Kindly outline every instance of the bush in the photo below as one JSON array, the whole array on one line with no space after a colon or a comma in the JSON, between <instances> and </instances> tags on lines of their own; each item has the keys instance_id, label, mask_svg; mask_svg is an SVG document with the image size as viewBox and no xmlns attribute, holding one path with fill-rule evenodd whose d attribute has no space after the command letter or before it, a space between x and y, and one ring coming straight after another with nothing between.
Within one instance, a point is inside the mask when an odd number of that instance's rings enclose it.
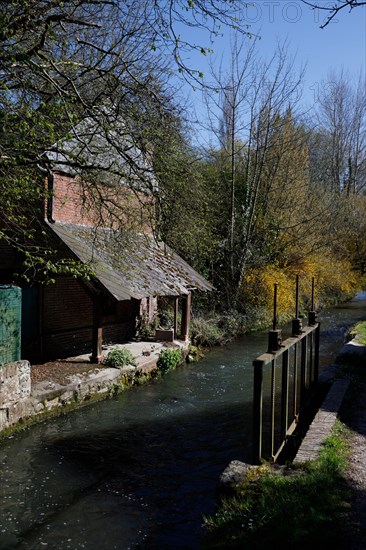
<instances>
[{"instance_id":1,"label":"bush","mask_svg":"<svg viewBox=\"0 0 366 550\"><path fill-rule=\"evenodd\" d=\"M216 345L223 345L227 340L224 330L219 327L218 324L220 320L220 316L213 316L209 319L200 316L198 317L193 317L191 321L190 332L192 343L196 346L212 347Z\"/></svg>"},{"instance_id":2,"label":"bush","mask_svg":"<svg viewBox=\"0 0 366 550\"><path fill-rule=\"evenodd\" d=\"M157 363L157 367L160 372L165 373L176 368L182 361L182 354L181 350L176 348L177 349L164 349L160 352L159 357Z\"/></svg>"},{"instance_id":3,"label":"bush","mask_svg":"<svg viewBox=\"0 0 366 550\"><path fill-rule=\"evenodd\" d=\"M242 281L239 307L247 312L254 310L261 310L265 323L269 326L273 317L274 284L278 283L277 306L278 323L284 323L293 317L295 312L295 301L296 275L300 275L300 288L299 301L300 311L309 311L311 302L311 285L312 277L315 277L315 309L336 304L351 298L355 295L361 284L348 261L338 260L325 253L311 256L293 264L281 265L275 263L247 269Z\"/></svg>"},{"instance_id":4,"label":"bush","mask_svg":"<svg viewBox=\"0 0 366 550\"><path fill-rule=\"evenodd\" d=\"M203 358L204 354L201 348L198 347L190 344L188 353L186 357L186 362L189 363L193 363L198 361Z\"/></svg>"},{"instance_id":5,"label":"bush","mask_svg":"<svg viewBox=\"0 0 366 550\"><path fill-rule=\"evenodd\" d=\"M149 340L149 339L154 337L155 336L155 332L158 325L157 320L150 322L147 316L145 315L141 318L140 323L140 325L137 332L137 335L140 340Z\"/></svg>"},{"instance_id":6,"label":"bush","mask_svg":"<svg viewBox=\"0 0 366 550\"><path fill-rule=\"evenodd\" d=\"M129 350L125 349L115 349L110 351L104 361L104 363L111 367L118 367L130 365L136 365L135 357L133 355Z\"/></svg>"}]
</instances>

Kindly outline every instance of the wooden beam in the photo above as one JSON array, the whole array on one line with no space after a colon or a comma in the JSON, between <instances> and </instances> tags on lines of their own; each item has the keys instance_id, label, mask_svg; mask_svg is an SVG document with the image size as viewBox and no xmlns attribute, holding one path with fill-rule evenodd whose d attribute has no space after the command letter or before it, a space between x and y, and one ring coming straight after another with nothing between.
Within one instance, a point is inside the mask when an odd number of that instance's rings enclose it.
<instances>
[{"instance_id":1,"label":"wooden beam","mask_svg":"<svg viewBox=\"0 0 366 550\"><path fill-rule=\"evenodd\" d=\"M178 322L179 302L179 297L174 297L173 300L174 300L173 304L174 314L174 337L175 339L178 338Z\"/></svg>"},{"instance_id":2,"label":"wooden beam","mask_svg":"<svg viewBox=\"0 0 366 550\"><path fill-rule=\"evenodd\" d=\"M182 299L182 309L181 332L181 339L185 341L187 341L189 337L189 326L190 322L191 304L191 294L189 291L188 295L183 296Z\"/></svg>"},{"instance_id":3,"label":"wooden beam","mask_svg":"<svg viewBox=\"0 0 366 550\"><path fill-rule=\"evenodd\" d=\"M102 316L102 301L100 296L93 296L93 317L92 340L92 348L91 363L101 363L103 359L102 352L103 329Z\"/></svg>"}]
</instances>

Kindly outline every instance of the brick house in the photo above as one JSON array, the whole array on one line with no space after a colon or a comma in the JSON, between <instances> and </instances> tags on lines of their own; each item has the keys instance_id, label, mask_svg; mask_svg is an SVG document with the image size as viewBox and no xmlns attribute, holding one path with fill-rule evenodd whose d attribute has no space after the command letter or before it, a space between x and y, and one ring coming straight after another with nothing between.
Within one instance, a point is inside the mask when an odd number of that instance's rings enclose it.
<instances>
[{"instance_id":1,"label":"brick house","mask_svg":"<svg viewBox=\"0 0 366 550\"><path fill-rule=\"evenodd\" d=\"M89 281L66 276L56 276L54 284L43 286L39 285L23 289L22 328L22 357L32 360L46 360L72 356L82 353L90 353L93 361L101 360L103 343L120 343L134 337L141 320L152 321L157 313L157 300L159 296L169 297L173 305L175 337L186 340L188 336L192 290L210 291L213 287L181 258L161 242L157 242L151 229L151 220L154 206L152 196L142 188L135 173L132 180L136 184L127 186L120 180L103 184L85 183L73 168L69 167L64 152L51 155L52 171L46 179L49 195L44 214L44 225L63 257L74 258L89 266L95 274ZM0 256L3 260L0 269L0 283L9 283L16 259L9 248L0 244ZM178 327L178 307L181 307L181 328ZM110 147L107 159L111 158ZM116 223L117 218L124 223Z\"/></svg>"}]
</instances>

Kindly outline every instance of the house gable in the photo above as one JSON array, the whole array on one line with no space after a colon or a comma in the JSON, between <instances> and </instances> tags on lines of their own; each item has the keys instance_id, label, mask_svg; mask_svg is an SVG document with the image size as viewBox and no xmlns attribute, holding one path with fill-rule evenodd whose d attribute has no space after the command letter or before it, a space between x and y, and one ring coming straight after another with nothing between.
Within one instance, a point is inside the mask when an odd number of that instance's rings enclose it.
<instances>
[{"instance_id":1,"label":"house gable","mask_svg":"<svg viewBox=\"0 0 366 550\"><path fill-rule=\"evenodd\" d=\"M47 183L50 195L46 207L45 217L50 221L84 226L116 228L123 227L128 230L149 233L153 233L154 209L154 201L152 196L142 192L132 190L121 184L107 185L96 182L92 183L83 182L79 177L61 173L55 173L48 178Z\"/></svg>"}]
</instances>

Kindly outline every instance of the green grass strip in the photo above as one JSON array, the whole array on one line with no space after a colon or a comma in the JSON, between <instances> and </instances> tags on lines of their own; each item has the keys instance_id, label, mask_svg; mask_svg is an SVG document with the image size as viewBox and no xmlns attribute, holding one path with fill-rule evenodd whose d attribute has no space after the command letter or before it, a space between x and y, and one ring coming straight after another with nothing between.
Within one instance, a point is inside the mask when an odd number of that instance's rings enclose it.
<instances>
[{"instance_id":1,"label":"green grass strip","mask_svg":"<svg viewBox=\"0 0 366 550\"><path fill-rule=\"evenodd\" d=\"M331 436L326 441L318 459L304 464L299 467L290 466L275 473L269 466L263 465L252 470L246 480L238 487L236 496L222 502L215 515L205 519L207 534L202 548L207 550L236 549L258 549L278 547L300 549L340 547L339 542L342 535L342 520L345 515L348 491L342 477L348 453L348 432L344 425L337 421Z\"/></svg>"},{"instance_id":2,"label":"green grass strip","mask_svg":"<svg viewBox=\"0 0 366 550\"><path fill-rule=\"evenodd\" d=\"M366 321L363 321L358 323L350 330L349 334L353 339L356 335L358 336L357 341L361 344L362 344L366 345Z\"/></svg>"}]
</instances>

